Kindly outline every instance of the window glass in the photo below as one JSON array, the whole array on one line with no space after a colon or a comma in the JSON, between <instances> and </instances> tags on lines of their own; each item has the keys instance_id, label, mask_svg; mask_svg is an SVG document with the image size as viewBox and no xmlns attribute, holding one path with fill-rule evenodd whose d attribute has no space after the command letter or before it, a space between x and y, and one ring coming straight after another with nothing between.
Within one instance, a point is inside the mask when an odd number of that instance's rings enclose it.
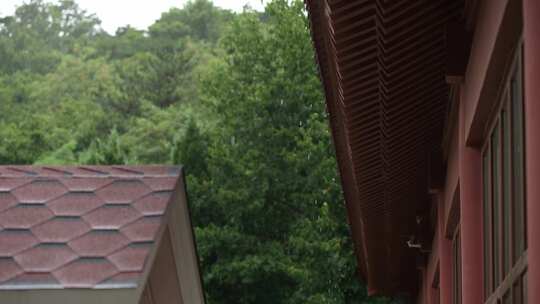
<instances>
[{"instance_id":1,"label":"window glass","mask_svg":"<svg viewBox=\"0 0 540 304\"><path fill-rule=\"evenodd\" d=\"M487 299L492 289L490 284L491 270L491 265L490 258L491 254L490 245L490 222L491 218L490 213L490 178L489 174L490 168L490 151L489 147L485 150L483 156L483 223L483 227L484 235L483 239L484 245L483 244L484 252L484 298Z\"/></svg>"},{"instance_id":2,"label":"window glass","mask_svg":"<svg viewBox=\"0 0 540 304\"><path fill-rule=\"evenodd\" d=\"M523 302L523 296L522 291L523 293L522 286L522 281L520 278L513 286L513 303L516 304L522 304Z\"/></svg>"},{"instance_id":3,"label":"window glass","mask_svg":"<svg viewBox=\"0 0 540 304\"><path fill-rule=\"evenodd\" d=\"M513 221L514 223L514 255L515 261L523 253L526 247L526 231L525 208L524 187L525 183L524 178L524 132L522 86L521 81L521 69L518 68L515 75L512 80L511 85L512 128L513 146L512 157L513 155L513 179L514 191L513 195L514 215Z\"/></svg>"},{"instance_id":4,"label":"window glass","mask_svg":"<svg viewBox=\"0 0 540 304\"><path fill-rule=\"evenodd\" d=\"M503 213L501 219L503 222L502 226L503 230L502 246L503 250L502 252L503 268L503 279L510 269L511 252L510 237L511 201L511 167L510 163L511 159L511 131L509 125L509 119L507 110L501 113L501 126L503 134L503 172L502 176L503 180Z\"/></svg>"},{"instance_id":5,"label":"window glass","mask_svg":"<svg viewBox=\"0 0 540 304\"><path fill-rule=\"evenodd\" d=\"M492 260L493 268L494 286L498 285L500 281L499 279L500 263L499 259L500 255L500 204L500 172L501 174L500 165L500 127L498 122L491 137L492 165L492 198L493 196L492 205L492 219L493 224L492 226L493 262Z\"/></svg>"},{"instance_id":6,"label":"window glass","mask_svg":"<svg viewBox=\"0 0 540 304\"><path fill-rule=\"evenodd\" d=\"M503 296L503 300L502 303L505 304L509 304L513 303L511 301L510 291L509 291Z\"/></svg>"}]
</instances>

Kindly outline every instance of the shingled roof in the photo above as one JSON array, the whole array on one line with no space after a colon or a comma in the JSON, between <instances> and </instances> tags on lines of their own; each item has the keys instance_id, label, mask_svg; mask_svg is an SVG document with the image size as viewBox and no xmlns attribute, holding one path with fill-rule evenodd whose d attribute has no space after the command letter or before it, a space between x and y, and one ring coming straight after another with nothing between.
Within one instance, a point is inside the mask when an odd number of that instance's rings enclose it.
<instances>
[{"instance_id":1,"label":"shingled roof","mask_svg":"<svg viewBox=\"0 0 540 304\"><path fill-rule=\"evenodd\" d=\"M117 289L134 289L133 296L126 303L138 303L141 297L146 297L148 281L161 241L174 254L160 254L174 259L181 256L192 263L191 283L200 287L200 283L189 215L185 201L184 186L180 168L163 166L131 167L124 166L46 167L20 166L0 166L0 290L9 291L17 290L90 289L96 290ZM179 270L177 292L180 297L182 275ZM181 235L187 236L188 245L181 245ZM180 223L169 223L171 217L178 218ZM171 214L172 210L183 211L184 215ZM172 266L186 263L181 261L172 261ZM189 252L178 253L180 247ZM4 299L0 291L0 303Z\"/></svg>"}]
</instances>

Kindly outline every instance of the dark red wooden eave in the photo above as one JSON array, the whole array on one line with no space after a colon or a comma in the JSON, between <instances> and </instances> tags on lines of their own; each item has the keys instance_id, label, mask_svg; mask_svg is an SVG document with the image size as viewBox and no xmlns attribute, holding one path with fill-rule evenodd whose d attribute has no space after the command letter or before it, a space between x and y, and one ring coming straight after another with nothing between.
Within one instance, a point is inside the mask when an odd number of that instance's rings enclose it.
<instances>
[{"instance_id":1,"label":"dark red wooden eave","mask_svg":"<svg viewBox=\"0 0 540 304\"><path fill-rule=\"evenodd\" d=\"M326 100L348 212L348 216L357 255L360 275L367 281L369 294L414 293L417 286L416 251L405 246L408 236L414 233L416 213L428 199L429 157L441 148L442 134L447 112L449 88L445 80L448 59L446 40L449 25L462 17L463 5L462 1L366 0L349 1L343 0L306 0L317 59L326 96Z\"/></svg>"}]
</instances>

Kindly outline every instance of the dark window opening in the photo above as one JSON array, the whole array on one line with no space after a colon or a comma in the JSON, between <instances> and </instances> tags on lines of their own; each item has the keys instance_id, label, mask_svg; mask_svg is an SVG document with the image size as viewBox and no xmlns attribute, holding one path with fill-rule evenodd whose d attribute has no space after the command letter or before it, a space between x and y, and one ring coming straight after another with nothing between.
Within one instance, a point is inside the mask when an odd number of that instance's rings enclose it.
<instances>
[{"instance_id":1,"label":"dark window opening","mask_svg":"<svg viewBox=\"0 0 540 304\"><path fill-rule=\"evenodd\" d=\"M461 267L462 263L461 256L461 246L459 226L455 233L452 244L453 256L453 298L453 304L462 304L462 271Z\"/></svg>"}]
</instances>

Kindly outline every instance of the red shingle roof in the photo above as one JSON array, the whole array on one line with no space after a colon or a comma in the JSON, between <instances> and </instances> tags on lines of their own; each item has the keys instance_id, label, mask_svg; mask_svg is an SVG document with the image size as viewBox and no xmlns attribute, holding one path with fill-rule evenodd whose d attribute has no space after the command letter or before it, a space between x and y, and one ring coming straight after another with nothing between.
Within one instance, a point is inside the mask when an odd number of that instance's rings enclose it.
<instances>
[{"instance_id":1,"label":"red shingle roof","mask_svg":"<svg viewBox=\"0 0 540 304\"><path fill-rule=\"evenodd\" d=\"M181 173L179 167L153 166L130 167L124 166L39 167L29 166L0 166L0 289L83 288L135 287L142 274L151 249L156 239L157 232L162 225L165 212Z\"/></svg>"}]
</instances>

